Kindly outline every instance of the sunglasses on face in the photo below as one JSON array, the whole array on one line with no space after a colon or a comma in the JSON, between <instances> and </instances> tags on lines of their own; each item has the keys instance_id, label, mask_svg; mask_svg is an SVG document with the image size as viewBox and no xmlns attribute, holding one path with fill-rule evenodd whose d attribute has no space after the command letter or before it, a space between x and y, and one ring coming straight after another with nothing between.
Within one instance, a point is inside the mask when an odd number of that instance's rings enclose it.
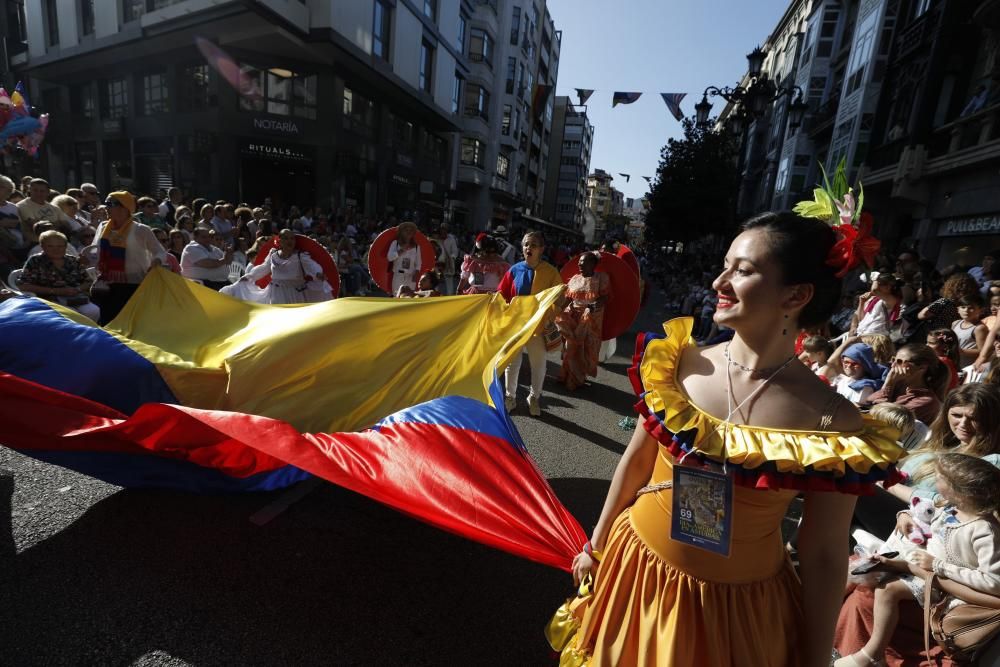
<instances>
[{"instance_id":1,"label":"sunglasses on face","mask_svg":"<svg viewBox=\"0 0 1000 667\"><path fill-rule=\"evenodd\" d=\"M847 358L842 358L842 365L846 367L859 367L862 365L857 362Z\"/></svg>"},{"instance_id":2,"label":"sunglasses on face","mask_svg":"<svg viewBox=\"0 0 1000 667\"><path fill-rule=\"evenodd\" d=\"M115 199L109 199L105 201L104 205L109 208L124 207L122 203Z\"/></svg>"},{"instance_id":3,"label":"sunglasses on face","mask_svg":"<svg viewBox=\"0 0 1000 667\"><path fill-rule=\"evenodd\" d=\"M911 360L907 359L896 358L892 358L891 364L896 366L911 367L916 364Z\"/></svg>"}]
</instances>

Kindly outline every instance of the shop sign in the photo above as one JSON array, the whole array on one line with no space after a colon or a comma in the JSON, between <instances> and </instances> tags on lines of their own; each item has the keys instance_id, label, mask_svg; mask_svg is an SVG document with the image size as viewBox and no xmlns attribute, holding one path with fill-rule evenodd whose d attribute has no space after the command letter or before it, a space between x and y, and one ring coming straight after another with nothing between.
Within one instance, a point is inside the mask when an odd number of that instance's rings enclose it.
<instances>
[{"instance_id":1,"label":"shop sign","mask_svg":"<svg viewBox=\"0 0 1000 667\"><path fill-rule=\"evenodd\" d=\"M241 153L246 156L251 157L292 162L313 162L312 156L306 153L306 148L254 140L246 140L242 146Z\"/></svg>"},{"instance_id":2,"label":"shop sign","mask_svg":"<svg viewBox=\"0 0 1000 667\"><path fill-rule=\"evenodd\" d=\"M258 130L280 134L296 136L301 135L301 130L299 125L295 120L287 119L264 118L258 117L253 119L253 126L255 130Z\"/></svg>"},{"instance_id":3,"label":"shop sign","mask_svg":"<svg viewBox=\"0 0 1000 667\"><path fill-rule=\"evenodd\" d=\"M939 224L938 233L939 237L1000 234L1000 214L988 214L990 215L974 216L944 220Z\"/></svg>"},{"instance_id":4,"label":"shop sign","mask_svg":"<svg viewBox=\"0 0 1000 667\"><path fill-rule=\"evenodd\" d=\"M113 119L104 119L102 122L102 130L105 135L112 136L119 136L124 134L124 118L115 118Z\"/></svg>"},{"instance_id":5,"label":"shop sign","mask_svg":"<svg viewBox=\"0 0 1000 667\"><path fill-rule=\"evenodd\" d=\"M401 185L408 186L412 186L412 180L408 177L402 175L396 174L392 174L391 178L393 182Z\"/></svg>"}]
</instances>

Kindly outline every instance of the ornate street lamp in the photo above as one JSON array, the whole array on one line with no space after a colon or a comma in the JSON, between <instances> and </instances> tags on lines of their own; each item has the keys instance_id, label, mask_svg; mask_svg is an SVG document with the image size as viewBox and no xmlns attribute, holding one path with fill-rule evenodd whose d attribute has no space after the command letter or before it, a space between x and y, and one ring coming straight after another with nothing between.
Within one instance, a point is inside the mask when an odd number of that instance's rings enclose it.
<instances>
[{"instance_id":1,"label":"ornate street lamp","mask_svg":"<svg viewBox=\"0 0 1000 667\"><path fill-rule=\"evenodd\" d=\"M731 130L739 124L741 131L754 118L762 116L770 105L786 97L790 100L788 107L788 123L790 128L797 129L801 124L808 107L802 90L799 86L779 87L762 72L766 52L758 46L747 57L749 82L747 86L725 87L709 86L704 91L702 100L695 105L696 122L704 127L708 122L712 106L708 97L720 97L738 107L731 116L740 113L745 114L741 121L726 121Z\"/></svg>"}]
</instances>

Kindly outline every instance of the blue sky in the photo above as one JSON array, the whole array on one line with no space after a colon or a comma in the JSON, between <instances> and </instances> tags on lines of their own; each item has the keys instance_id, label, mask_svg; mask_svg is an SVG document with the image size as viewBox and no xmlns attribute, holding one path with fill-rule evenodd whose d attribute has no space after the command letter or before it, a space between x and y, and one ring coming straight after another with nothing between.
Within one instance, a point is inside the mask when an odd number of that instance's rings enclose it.
<instances>
[{"instance_id":1,"label":"blue sky","mask_svg":"<svg viewBox=\"0 0 1000 667\"><path fill-rule=\"evenodd\" d=\"M681 135L681 125L669 114L659 92L686 92L681 108L689 116L707 85L734 85L746 69L745 55L765 40L786 10L790 0L548 0L547 6L562 37L557 92L576 101L575 88L597 89L588 103L588 114L596 132L590 169L603 168L615 177L614 185L628 197L641 197L647 190L642 176L655 176L660 150L668 138ZM611 108L611 98L614 91L643 91L643 95L636 103ZM713 112L718 112L724 103L716 97ZM631 174L631 181L627 184L618 172Z\"/></svg>"}]
</instances>

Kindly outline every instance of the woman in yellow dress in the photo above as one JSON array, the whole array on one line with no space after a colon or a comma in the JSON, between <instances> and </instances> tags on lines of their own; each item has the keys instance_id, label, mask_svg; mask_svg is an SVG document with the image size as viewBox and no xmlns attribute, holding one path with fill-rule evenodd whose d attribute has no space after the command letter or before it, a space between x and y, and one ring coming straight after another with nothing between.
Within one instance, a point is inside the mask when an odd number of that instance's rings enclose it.
<instances>
[{"instance_id":1,"label":"woman in yellow dress","mask_svg":"<svg viewBox=\"0 0 1000 667\"><path fill-rule=\"evenodd\" d=\"M692 340L690 318L666 322L666 337L640 337L636 365L630 374L641 400L637 406L643 416L613 477L602 514L586 547L573 562L576 582L593 575L593 593L574 604L580 627L562 650L560 665L693 667L737 665L751 667L827 667L846 576L849 526L856 495L880 480L891 483L899 477L894 464L903 453L891 428L867 419L794 358L796 332L825 322L840 301L841 282L827 260L839 238L826 223L788 213L768 213L748 221L730 248L714 285L719 297L715 321L736 331L731 343L699 349ZM801 491L806 494L799 540L800 580L783 548L780 527L790 501ZM688 495L689 505L673 507L674 488ZM694 471L715 480L702 487Z\"/></svg>"}]
</instances>

